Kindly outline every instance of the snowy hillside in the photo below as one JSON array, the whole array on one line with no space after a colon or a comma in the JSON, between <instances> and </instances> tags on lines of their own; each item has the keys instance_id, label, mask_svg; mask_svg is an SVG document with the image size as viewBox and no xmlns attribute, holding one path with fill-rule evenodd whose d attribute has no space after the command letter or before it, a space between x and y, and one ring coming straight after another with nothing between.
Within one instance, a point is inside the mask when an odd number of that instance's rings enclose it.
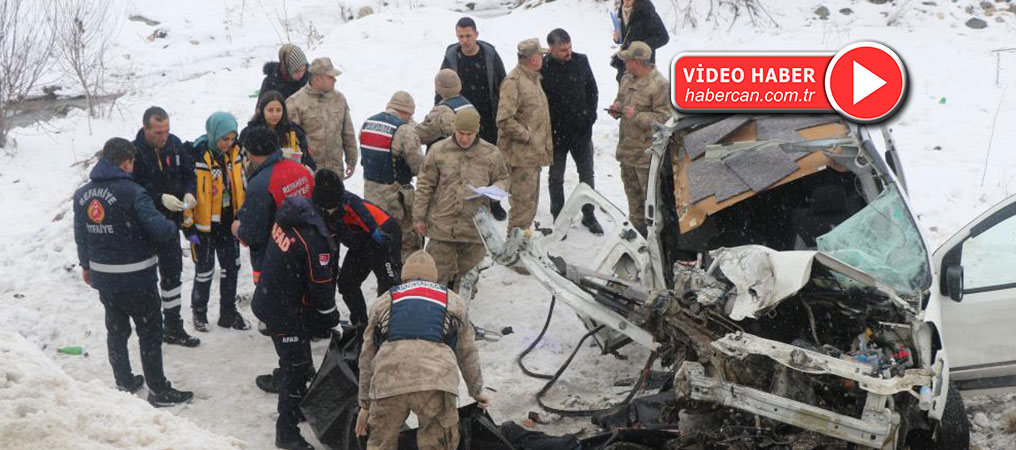
<instances>
[{"instance_id":1,"label":"snowy hillside","mask_svg":"<svg viewBox=\"0 0 1016 450\"><path fill-rule=\"evenodd\" d=\"M0 448L273 448L276 397L257 390L253 378L275 366L276 357L270 341L253 330L244 332L212 327L195 350L164 345L165 372L176 388L196 391L193 404L157 411L115 390L106 354L103 312L97 293L81 282L71 229L70 196L86 179L95 153L109 136L134 137L146 107L159 104L171 114L172 132L185 141L201 136L207 115L220 110L232 112L242 125L252 115L263 63L273 60L286 32L278 19L280 2L175 0L121 2L111 70L129 92L111 117L88 121L83 111L11 132L15 143L0 151L0 206L5 225L0 237L0 398ZM732 25L729 10L707 19L710 1L666 1L656 0L656 6L673 37L657 56L662 63L683 50L835 50L859 39L882 41L897 50L909 68L910 95L907 104L890 123L904 160L914 206L927 233L940 243L982 210L1016 190L1016 53L991 51L1014 46L1016 18L1004 1L989 16L977 2L945 0L875 4L868 1L763 1L776 24L753 25L743 13ZM575 51L588 54L599 84L601 108L610 104L616 94L608 13L613 4L590 0L531 1L512 11L499 1L424 0L391 2L311 0L286 2L292 39L311 58L328 55L343 72L335 86L348 97L355 125L382 109L394 90L407 90L417 101L416 120L421 120L433 95L433 80L446 46L454 41L454 23L473 3L481 39L496 45L510 71L516 42L562 27L571 34ZM476 324L497 330L510 326L515 331L500 341L479 344L486 384L493 388L494 420L520 422L537 407L533 397L544 382L522 376L513 359L541 330L550 297L536 281L498 266L484 272L470 313ZM584 348L556 388L552 400L574 408L602 406L627 392L613 383L636 373L649 353L633 344L620 351L625 361ZM570 310L559 306L545 340L528 359L534 371L553 371L585 331ZM618 205L626 205L614 151L618 124L602 114L594 128L597 188ZM1016 437L1004 430L1003 410L1013 402L1008 397L972 399L971 417L982 411L985 419L973 422L981 448L1016 448ZM184 262L184 317L191 331L189 298L194 264ZM565 420L539 429L557 433L591 427L586 420ZM239 293L253 292L245 250ZM83 345L88 357L56 354L56 347ZM548 198L544 188L536 221L549 224ZM988 27L974 30L964 24L972 16L984 18ZM565 191L573 188L578 179L570 161ZM136 338L129 343L134 367L139 367ZM359 168L348 189L363 191ZM157 21L158 26L126 19L135 14ZM346 22L368 5L375 13ZM325 343L315 344L315 360L319 363ZM239 308L251 320L249 303ZM148 40L160 28L166 36ZM373 277L363 290L373 292ZM89 438L74 441L68 434Z\"/></svg>"}]
</instances>

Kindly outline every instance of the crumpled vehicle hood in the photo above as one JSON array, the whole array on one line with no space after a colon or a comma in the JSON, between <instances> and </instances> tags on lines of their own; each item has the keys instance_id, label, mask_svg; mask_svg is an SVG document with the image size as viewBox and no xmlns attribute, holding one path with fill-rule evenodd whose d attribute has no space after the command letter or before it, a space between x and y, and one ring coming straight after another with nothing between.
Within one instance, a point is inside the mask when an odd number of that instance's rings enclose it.
<instances>
[{"instance_id":1,"label":"crumpled vehicle hood","mask_svg":"<svg viewBox=\"0 0 1016 450\"><path fill-rule=\"evenodd\" d=\"M865 286L876 289L888 295L892 301L914 315L917 311L888 285L869 274L843 263L825 252L808 250L804 251L777 251L757 244L718 249L710 252L714 261L707 272L715 274L717 270L735 286L728 294L733 296L728 317L738 321L747 318L758 318L765 311L798 293L811 279L812 266L816 262Z\"/></svg>"}]
</instances>

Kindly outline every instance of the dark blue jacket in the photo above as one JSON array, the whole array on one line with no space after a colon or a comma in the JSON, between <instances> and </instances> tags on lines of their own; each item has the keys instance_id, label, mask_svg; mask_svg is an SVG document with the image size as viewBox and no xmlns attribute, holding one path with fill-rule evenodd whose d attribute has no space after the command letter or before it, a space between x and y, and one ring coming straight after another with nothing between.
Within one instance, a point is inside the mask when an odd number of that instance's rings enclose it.
<instances>
[{"instance_id":1,"label":"dark blue jacket","mask_svg":"<svg viewBox=\"0 0 1016 450\"><path fill-rule=\"evenodd\" d=\"M252 310L257 318L266 324L272 334L305 334L317 328L331 328L338 324L339 315L335 303L336 248L320 215L307 198L292 197L285 200L279 210L277 220L273 227L271 241L265 250L262 262L262 273L252 299Z\"/></svg>"},{"instance_id":2,"label":"dark blue jacket","mask_svg":"<svg viewBox=\"0 0 1016 450\"><path fill-rule=\"evenodd\" d=\"M238 213L239 227L238 238L250 248L252 265L256 282L259 275L262 256L271 234L272 226L276 219L276 212L286 198L292 196L301 196L309 199L313 188L313 175L305 166L282 157L281 151L277 151L248 174L248 183L245 202Z\"/></svg>"},{"instance_id":3,"label":"dark blue jacket","mask_svg":"<svg viewBox=\"0 0 1016 450\"><path fill-rule=\"evenodd\" d=\"M156 245L171 243L178 235L176 225L158 212L144 188L133 180L131 175L104 159L100 159L90 173L91 181L76 191L73 198L74 234L80 266L91 273L92 288L102 291L124 291L156 289Z\"/></svg>"},{"instance_id":4,"label":"dark blue jacket","mask_svg":"<svg viewBox=\"0 0 1016 450\"><path fill-rule=\"evenodd\" d=\"M135 167L132 175L135 181L145 188L155 204L156 209L172 220L179 224L182 219L182 212L173 212L164 208L161 199L162 194L171 194L182 200L184 195L188 193L195 195L196 191L196 178L193 157L177 136L170 134L165 146L158 154L158 159L154 149L146 142L143 129L139 130L133 143L138 152L135 162Z\"/></svg>"}]
</instances>

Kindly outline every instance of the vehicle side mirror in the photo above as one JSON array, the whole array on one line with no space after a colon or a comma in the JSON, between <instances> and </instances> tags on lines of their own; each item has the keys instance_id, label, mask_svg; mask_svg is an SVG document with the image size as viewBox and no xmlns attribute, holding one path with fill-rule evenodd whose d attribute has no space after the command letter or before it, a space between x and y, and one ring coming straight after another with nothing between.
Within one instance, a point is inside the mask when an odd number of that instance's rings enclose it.
<instances>
[{"instance_id":1,"label":"vehicle side mirror","mask_svg":"<svg viewBox=\"0 0 1016 450\"><path fill-rule=\"evenodd\" d=\"M959 265L951 266L946 269L945 281L948 294L951 299L956 302L961 302L963 297L963 267Z\"/></svg>"}]
</instances>

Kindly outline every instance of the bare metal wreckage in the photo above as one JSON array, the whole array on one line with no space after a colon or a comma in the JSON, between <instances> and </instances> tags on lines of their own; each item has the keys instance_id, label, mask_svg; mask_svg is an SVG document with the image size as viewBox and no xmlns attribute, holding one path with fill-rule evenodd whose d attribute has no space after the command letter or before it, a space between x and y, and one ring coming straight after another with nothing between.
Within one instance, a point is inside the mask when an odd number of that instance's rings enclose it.
<instances>
[{"instance_id":1,"label":"bare metal wreckage","mask_svg":"<svg viewBox=\"0 0 1016 450\"><path fill-rule=\"evenodd\" d=\"M910 207L905 176L889 130L856 125L833 115L783 116L714 116L677 117L656 128L645 211L649 234L643 238L614 204L584 184L573 192L548 235L512 231L506 240L482 209L474 220L496 263L524 267L559 300L573 308L606 354L632 342L652 350L671 374L669 403L660 421L682 431L674 436L713 443L750 442L766 448L809 448L845 444L878 449L968 448L969 428L960 392L1006 389L1016 385L1016 340L1007 339L1016 310L1016 274L1002 270L1016 262L1016 200L1010 199L987 211L932 254ZM595 244L569 248L569 234L587 202L594 204L614 227L602 237L575 236L570 240L594 239Z\"/></svg>"}]
</instances>

